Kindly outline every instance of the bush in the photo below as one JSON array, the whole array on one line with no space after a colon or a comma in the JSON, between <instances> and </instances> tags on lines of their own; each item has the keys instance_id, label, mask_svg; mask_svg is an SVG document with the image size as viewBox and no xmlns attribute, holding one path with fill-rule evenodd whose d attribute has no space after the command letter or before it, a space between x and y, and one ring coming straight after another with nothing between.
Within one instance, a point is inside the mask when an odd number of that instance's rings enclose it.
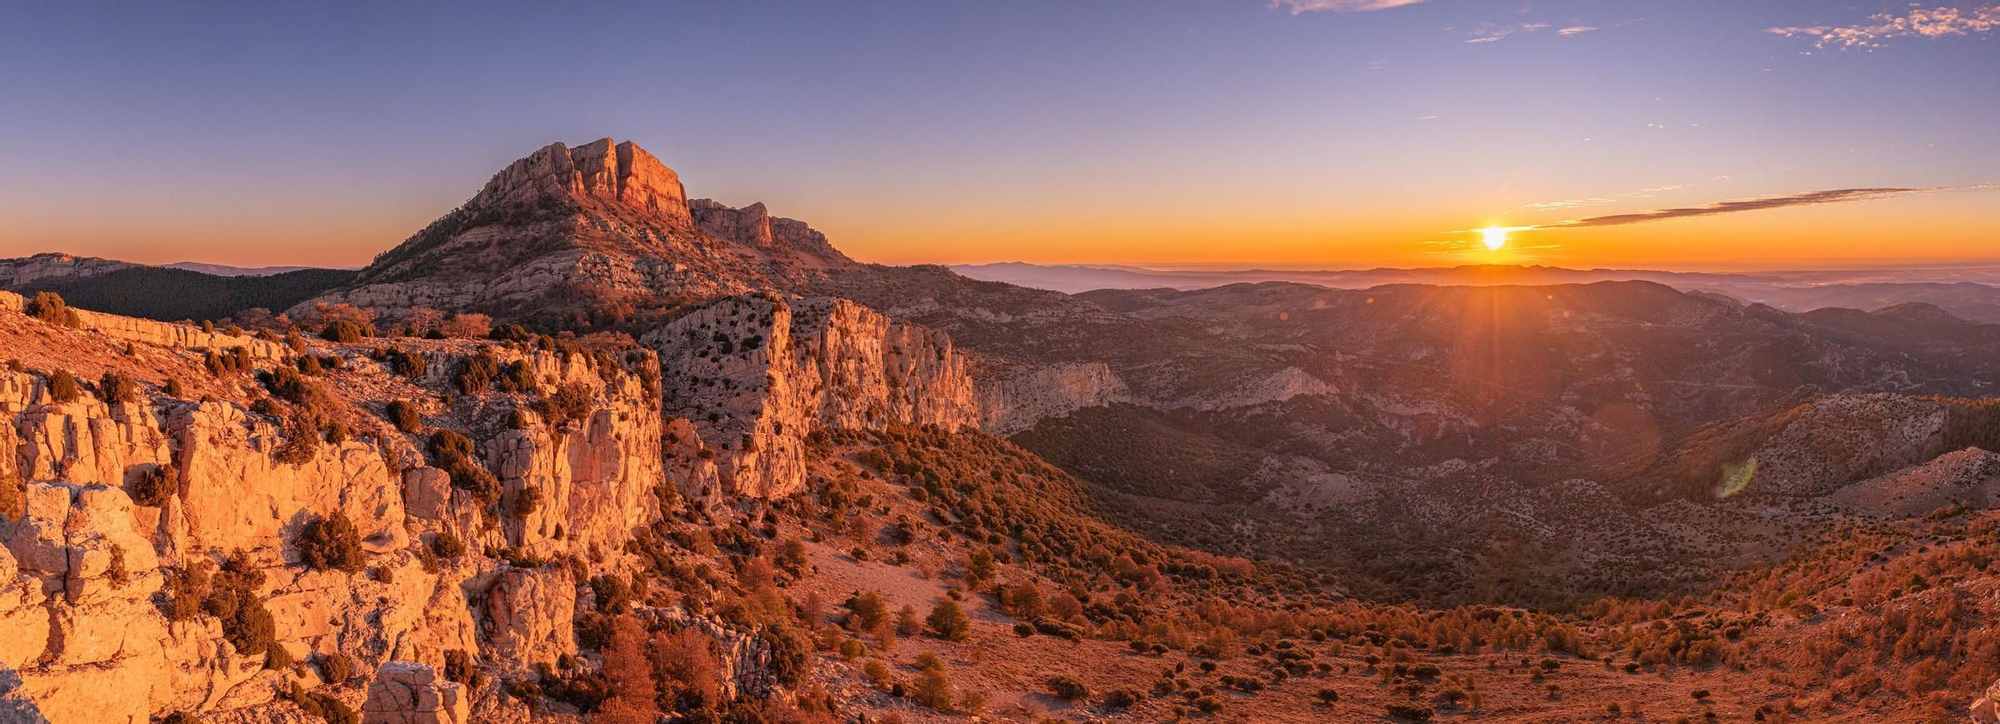
<instances>
[{"instance_id":1,"label":"bush","mask_svg":"<svg viewBox=\"0 0 2000 724\"><path fill-rule=\"evenodd\" d=\"M51 400L59 404L64 404L76 401L81 398L81 390L74 376L66 370L57 370L48 377L48 387Z\"/></svg>"},{"instance_id":2,"label":"bush","mask_svg":"<svg viewBox=\"0 0 2000 724\"><path fill-rule=\"evenodd\" d=\"M1090 689L1081 681L1072 677L1061 675L1050 677L1047 681L1047 685L1052 694L1059 698L1069 701L1080 701L1090 697Z\"/></svg>"},{"instance_id":3,"label":"bush","mask_svg":"<svg viewBox=\"0 0 2000 724\"><path fill-rule=\"evenodd\" d=\"M532 370L525 360L516 360L501 367L499 375L493 384L500 392L513 393L524 393L533 392L537 387L537 382Z\"/></svg>"},{"instance_id":4,"label":"bush","mask_svg":"<svg viewBox=\"0 0 2000 724\"><path fill-rule=\"evenodd\" d=\"M952 703L952 689L945 669L941 666L923 667L920 672L915 686L910 697L919 704L938 711L949 711Z\"/></svg>"},{"instance_id":5,"label":"bush","mask_svg":"<svg viewBox=\"0 0 2000 724\"><path fill-rule=\"evenodd\" d=\"M380 355L382 360L394 374L413 379L423 376L427 371L427 360L421 353L408 353L396 348L389 348L382 351Z\"/></svg>"},{"instance_id":6,"label":"bush","mask_svg":"<svg viewBox=\"0 0 2000 724\"><path fill-rule=\"evenodd\" d=\"M464 543L452 532L448 530L443 530L434 535L428 547L429 551L438 558L445 559L453 559L462 555L466 550Z\"/></svg>"},{"instance_id":7,"label":"bush","mask_svg":"<svg viewBox=\"0 0 2000 724\"><path fill-rule=\"evenodd\" d=\"M957 602L946 598L935 606L926 619L926 623L932 632L941 638L956 642L969 638L969 619Z\"/></svg>"},{"instance_id":8,"label":"bush","mask_svg":"<svg viewBox=\"0 0 2000 724\"><path fill-rule=\"evenodd\" d=\"M1104 699L1104 706L1114 709L1129 709L1144 700L1144 693L1134 688L1117 688L1106 693Z\"/></svg>"},{"instance_id":9,"label":"bush","mask_svg":"<svg viewBox=\"0 0 2000 724\"><path fill-rule=\"evenodd\" d=\"M462 359L453 374L453 385L463 394L478 394L486 391L498 375L499 370L497 360L483 352Z\"/></svg>"},{"instance_id":10,"label":"bush","mask_svg":"<svg viewBox=\"0 0 2000 724\"><path fill-rule=\"evenodd\" d=\"M344 654L336 652L331 654L322 655L319 659L318 665L324 680L329 683L337 686L343 684L353 676L353 667L352 660Z\"/></svg>"},{"instance_id":11,"label":"bush","mask_svg":"<svg viewBox=\"0 0 2000 724\"><path fill-rule=\"evenodd\" d=\"M559 430L566 428L572 423L586 419L593 410L594 392L588 385L578 382L570 382L560 385L553 393L539 401L538 410L552 428Z\"/></svg>"},{"instance_id":12,"label":"bush","mask_svg":"<svg viewBox=\"0 0 2000 724\"><path fill-rule=\"evenodd\" d=\"M895 683L892 671L881 660L870 660L863 666L863 675L870 683L878 688L886 691Z\"/></svg>"},{"instance_id":13,"label":"bush","mask_svg":"<svg viewBox=\"0 0 2000 724\"><path fill-rule=\"evenodd\" d=\"M490 506L500 501L502 486L494 475L473 460L474 448L469 438L450 430L439 430L431 437L429 447L435 466L446 471L449 475L453 486L471 492L482 505Z\"/></svg>"},{"instance_id":14,"label":"bush","mask_svg":"<svg viewBox=\"0 0 2000 724\"><path fill-rule=\"evenodd\" d=\"M28 315L49 324L67 327L80 327L80 321L74 311L69 309L64 299L56 292L44 291L37 293L28 303L25 310Z\"/></svg>"},{"instance_id":15,"label":"bush","mask_svg":"<svg viewBox=\"0 0 2000 724\"><path fill-rule=\"evenodd\" d=\"M516 519L526 519L538 509L543 497L543 493L539 488L531 486L524 486L517 492L509 513Z\"/></svg>"},{"instance_id":16,"label":"bush","mask_svg":"<svg viewBox=\"0 0 2000 724\"><path fill-rule=\"evenodd\" d=\"M855 594L845 604L852 614L855 630L872 631L887 622L890 614L886 603L879 594L872 591Z\"/></svg>"},{"instance_id":17,"label":"bush","mask_svg":"<svg viewBox=\"0 0 2000 724\"><path fill-rule=\"evenodd\" d=\"M1434 716L1434 710L1428 705L1417 703L1391 702L1384 707L1388 717L1415 722L1430 722Z\"/></svg>"},{"instance_id":18,"label":"bush","mask_svg":"<svg viewBox=\"0 0 2000 724\"><path fill-rule=\"evenodd\" d=\"M306 691L294 683L292 687L291 698L306 714L318 717L333 724L360 724L360 716L350 707L335 697L317 692Z\"/></svg>"},{"instance_id":19,"label":"bush","mask_svg":"<svg viewBox=\"0 0 2000 724\"><path fill-rule=\"evenodd\" d=\"M178 473L171 462L154 466L140 473L124 488L136 505L151 507L164 507L169 500L178 493Z\"/></svg>"},{"instance_id":20,"label":"bush","mask_svg":"<svg viewBox=\"0 0 2000 724\"><path fill-rule=\"evenodd\" d=\"M264 583L264 574L254 569L245 554L238 552L225 560L220 571L206 582L207 593L201 604L201 611L220 620L224 636L239 654L247 655L269 651L275 644L275 621L256 592Z\"/></svg>"},{"instance_id":21,"label":"bush","mask_svg":"<svg viewBox=\"0 0 2000 724\"><path fill-rule=\"evenodd\" d=\"M138 399L139 393L138 385L129 378L119 373L107 371L100 379L99 390L100 397L107 402L130 402Z\"/></svg>"},{"instance_id":22,"label":"bush","mask_svg":"<svg viewBox=\"0 0 2000 724\"><path fill-rule=\"evenodd\" d=\"M397 430L406 433L416 433L421 429L422 425L421 417L415 405L405 400L393 400L386 404L384 413L387 418Z\"/></svg>"},{"instance_id":23,"label":"bush","mask_svg":"<svg viewBox=\"0 0 2000 724\"><path fill-rule=\"evenodd\" d=\"M321 338L333 342L343 344L357 344L370 335L368 330L359 323L348 320L335 320L325 325L320 333Z\"/></svg>"},{"instance_id":24,"label":"bush","mask_svg":"<svg viewBox=\"0 0 2000 724\"><path fill-rule=\"evenodd\" d=\"M469 689L477 689L484 684L484 673L476 667L476 663L467 652L461 649L452 649L444 652L444 674L447 679L464 685Z\"/></svg>"},{"instance_id":25,"label":"bush","mask_svg":"<svg viewBox=\"0 0 2000 724\"><path fill-rule=\"evenodd\" d=\"M301 528L295 543L301 562L308 568L315 571L336 570L354 574L362 569L363 557L358 530L344 514L337 512L328 518L316 517L306 522Z\"/></svg>"}]
</instances>

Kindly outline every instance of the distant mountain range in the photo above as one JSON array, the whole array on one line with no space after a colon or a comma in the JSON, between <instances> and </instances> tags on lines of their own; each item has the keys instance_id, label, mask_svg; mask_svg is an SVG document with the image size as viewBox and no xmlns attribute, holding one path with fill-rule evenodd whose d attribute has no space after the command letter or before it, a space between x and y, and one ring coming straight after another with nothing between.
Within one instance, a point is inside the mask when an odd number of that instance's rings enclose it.
<instances>
[{"instance_id":1,"label":"distant mountain range","mask_svg":"<svg viewBox=\"0 0 2000 724\"><path fill-rule=\"evenodd\" d=\"M1469 286L1578 284L1605 281L1650 281L1692 292L1720 294L1740 301L1800 312L1831 307L1874 310L1907 303L1930 303L1966 320L2000 324L2000 266L1921 267L1810 271L1780 271L1747 273L1662 271L1627 269L1571 269L1551 266L1477 265L1429 268L1380 268L1360 270L1176 270L1117 265L1043 265L1015 262L950 266L953 271L971 278L1074 294L1096 290L1157 288L1190 290L1244 283L1280 281L1349 289L1362 289L1394 284Z\"/></svg>"}]
</instances>

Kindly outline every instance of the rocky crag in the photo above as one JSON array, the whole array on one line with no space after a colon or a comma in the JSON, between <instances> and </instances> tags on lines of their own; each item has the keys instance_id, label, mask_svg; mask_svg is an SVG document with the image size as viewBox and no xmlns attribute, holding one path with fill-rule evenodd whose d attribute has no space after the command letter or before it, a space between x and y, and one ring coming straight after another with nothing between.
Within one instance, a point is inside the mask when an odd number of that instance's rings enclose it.
<instances>
[{"instance_id":1,"label":"rocky crag","mask_svg":"<svg viewBox=\"0 0 2000 724\"><path fill-rule=\"evenodd\" d=\"M757 290L799 288L810 278L830 270L860 267L802 222L771 216L760 203L737 210L703 198L690 201L677 174L637 144L606 139L574 147L554 143L508 166L462 206L379 257L351 283L299 306L346 302L394 316L418 307L487 312L505 318L572 327L641 327L659 311L692 301Z\"/></svg>"},{"instance_id":2,"label":"rocky crag","mask_svg":"<svg viewBox=\"0 0 2000 724\"><path fill-rule=\"evenodd\" d=\"M969 378L946 340L837 300L785 303L757 296L719 305L661 332L659 347L694 369L663 376L655 351L606 343L377 339L355 344L205 332L191 327L81 313L73 326L27 318L16 298L0 304L0 355L14 362L0 377L0 626L0 707L57 722L141 722L173 712L283 712L298 704L292 689L322 687L374 721L519 720L526 712L490 687L467 686L467 670L512 677L577 656L579 618L606 604L586 581L634 566L630 547L674 505L791 494L802 486L804 470L777 451L799 451L817 430L905 423L955 426L976 421ZM641 608L658 625L702 631L724 652L729 691L768 689L765 644L684 610ZM732 308L770 344L708 354L705 368L680 333L729 316ZM352 553L329 569L311 532L337 520L351 531ZM252 617L223 604L232 585L263 612ZM745 385L724 398L686 385L720 385L725 378ZM678 416L693 406L728 413L715 422ZM364 688L323 679L329 670L373 680ZM740 429L765 454L759 458L734 437Z\"/></svg>"},{"instance_id":3,"label":"rocky crag","mask_svg":"<svg viewBox=\"0 0 2000 724\"><path fill-rule=\"evenodd\" d=\"M804 488L806 433L818 429L845 430L883 429L891 425L932 425L952 429L978 424L978 401L965 363L943 334L900 323L850 301L834 299L785 300L770 294L752 294L715 301L646 335L641 342L660 351L668 414L688 419L714 452L727 493L765 497L787 496Z\"/></svg>"}]
</instances>

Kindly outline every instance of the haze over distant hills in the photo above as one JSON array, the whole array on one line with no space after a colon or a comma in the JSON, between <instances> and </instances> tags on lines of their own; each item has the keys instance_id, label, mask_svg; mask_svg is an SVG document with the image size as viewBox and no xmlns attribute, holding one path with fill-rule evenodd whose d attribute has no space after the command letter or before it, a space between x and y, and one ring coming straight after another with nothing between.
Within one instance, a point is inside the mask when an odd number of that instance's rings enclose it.
<instances>
[{"instance_id":1,"label":"haze over distant hills","mask_svg":"<svg viewBox=\"0 0 2000 724\"><path fill-rule=\"evenodd\" d=\"M1359 270L1186 270L1117 265L1046 265L1005 262L951 266L952 270L971 278L1075 294L1100 289L1199 289L1249 282L1279 281L1358 289L1391 284L1461 285L1476 286L1587 283L1602 281L1652 281L1685 290L1721 294L1746 302L1767 304L1791 312L1833 307L1873 310L1905 303L1931 303L1965 319L2000 324L2000 266L1961 265L1801 271L1700 272L1629 269L1570 269L1551 266L1479 265L1425 268L1382 268Z\"/></svg>"}]
</instances>

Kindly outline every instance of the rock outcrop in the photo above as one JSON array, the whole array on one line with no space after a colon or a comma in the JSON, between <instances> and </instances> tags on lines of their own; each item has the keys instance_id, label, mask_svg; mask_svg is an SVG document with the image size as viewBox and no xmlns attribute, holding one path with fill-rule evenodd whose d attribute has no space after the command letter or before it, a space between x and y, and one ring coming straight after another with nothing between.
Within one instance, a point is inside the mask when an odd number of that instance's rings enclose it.
<instances>
[{"instance_id":1,"label":"rock outcrop","mask_svg":"<svg viewBox=\"0 0 2000 724\"><path fill-rule=\"evenodd\" d=\"M934 425L953 429L978 423L976 392L964 361L942 333L896 322L856 303L833 299L789 301L767 294L752 294L715 301L646 335L641 342L660 351L665 412L691 421L707 450L712 451L726 493L764 497L788 496L804 484L804 450L808 435L819 429L873 429L895 424Z\"/></svg>"},{"instance_id":2,"label":"rock outcrop","mask_svg":"<svg viewBox=\"0 0 2000 724\"><path fill-rule=\"evenodd\" d=\"M706 199L689 203L678 175L637 144L604 139L575 147L554 143L506 167L465 204L378 258L349 285L294 307L300 311L319 303L347 302L394 316L418 307L486 312L508 320L537 320L571 327L624 324L685 302L760 289L800 288L829 271L862 269L802 222L772 217L760 203L736 210Z\"/></svg>"},{"instance_id":3,"label":"rock outcrop","mask_svg":"<svg viewBox=\"0 0 2000 724\"><path fill-rule=\"evenodd\" d=\"M0 326L16 331L14 351L33 361L57 359L80 370L111 368L127 357L165 364L157 373L211 390L200 400L181 399L142 381L116 399L88 372L74 394L57 392L46 367L0 368L0 638L0 712L26 711L47 722L144 722L167 713L278 710L302 669L264 663L341 657L360 671L386 671L370 698L370 721L469 721L470 693L429 673L456 655L490 671L519 673L578 654L579 581L629 565L625 550L660 514L663 486L692 497L715 497L719 478L688 421L662 419L657 357L643 349L399 339L350 346L312 340L306 353L329 362L307 391L273 395L276 368L298 369L299 358L276 344L270 360L252 354L253 370L212 372L201 363L208 339L167 326L100 360L77 355L118 325L74 327L47 324L0 307ZM323 571L304 565L302 530L328 519L351 524L360 560ZM405 434L378 415L392 399L422 410L422 430ZM380 346L423 359L422 372L402 377L374 358ZM466 458L439 457L431 435L461 434L473 447ZM498 369L508 380L469 389L465 370ZM221 567L242 595L215 608ZM297 429L298 419L319 420L320 429ZM493 474L491 491L481 490L481 471Z\"/></svg>"},{"instance_id":4,"label":"rock outcrop","mask_svg":"<svg viewBox=\"0 0 2000 724\"><path fill-rule=\"evenodd\" d=\"M361 710L362 724L464 724L470 721L469 699L462 684L446 680L432 667L420 663L393 661L384 663L376 672Z\"/></svg>"},{"instance_id":5,"label":"rock outcrop","mask_svg":"<svg viewBox=\"0 0 2000 724\"><path fill-rule=\"evenodd\" d=\"M1001 377L980 379L979 394L983 428L997 434L1008 434L1027 429L1040 420L1064 415L1079 409L1114 403L1126 399L1129 391L1123 381L1103 362L1063 363L1046 366L1018 368Z\"/></svg>"}]
</instances>

